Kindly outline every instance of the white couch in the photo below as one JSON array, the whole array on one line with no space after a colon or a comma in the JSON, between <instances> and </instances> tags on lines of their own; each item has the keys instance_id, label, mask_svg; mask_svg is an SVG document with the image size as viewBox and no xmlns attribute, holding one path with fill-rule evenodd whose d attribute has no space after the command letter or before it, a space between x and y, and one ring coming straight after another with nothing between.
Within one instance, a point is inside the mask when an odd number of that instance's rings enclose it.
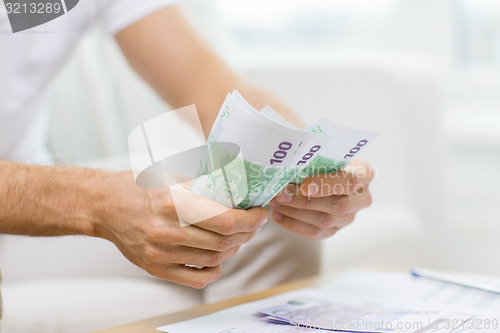
<instances>
[{"instance_id":1,"label":"white couch","mask_svg":"<svg viewBox=\"0 0 500 333\"><path fill-rule=\"evenodd\" d=\"M435 263L438 257L426 255L432 246L432 235L438 232L442 214L439 161L441 149L439 121L441 113L441 103L438 89L429 67L412 61L387 64L379 62L333 60L329 63L309 65L264 65L240 68L252 78L273 89L310 123L320 117L329 118L340 123L380 132L381 136L363 155L376 167L378 174L373 184L374 206L359 214L358 221L325 243L324 270L343 269L370 264L411 266L416 263ZM0 236L0 265L3 275L4 318L2 325L5 333L38 332L65 333L79 333L139 319L199 304L202 297L193 290L187 290L183 302L172 304L169 285L148 275L124 259L114 245L102 240L78 237L38 238ZM73 162L83 158L98 158L104 155L123 154L126 147L126 133L143 119L133 116L134 108L150 108L151 116L164 108L123 65L123 61L109 45L97 51L84 43L55 89L62 93L52 99L54 113L51 145L60 161ZM67 119L77 119L81 126L62 126ZM96 56L102 69L94 69ZM108 73L115 70L115 82ZM83 147L76 156L74 147Z\"/></svg>"}]
</instances>

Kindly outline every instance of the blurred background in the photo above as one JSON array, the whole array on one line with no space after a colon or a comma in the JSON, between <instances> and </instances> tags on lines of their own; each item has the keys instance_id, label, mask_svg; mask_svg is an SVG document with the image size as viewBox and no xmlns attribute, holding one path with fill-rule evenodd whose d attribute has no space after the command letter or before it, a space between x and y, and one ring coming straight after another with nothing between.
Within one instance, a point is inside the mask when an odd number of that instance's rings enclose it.
<instances>
[{"instance_id":1,"label":"blurred background","mask_svg":"<svg viewBox=\"0 0 500 333\"><path fill-rule=\"evenodd\" d=\"M400 70L396 66L425 66L430 76L435 80L441 99L440 115L436 118L429 117L429 121L439 121L443 147L441 160L428 159L424 156L412 156L416 159L426 158L425 168L436 170L442 178L444 195L439 203L443 210L445 228L442 241L449 251L441 265L467 270L500 273L500 267L489 259L495 253L500 253L495 241L500 233L500 91L500 2L496 0L335 0L270 1L258 0L250 2L220 0L208 8L217 19L206 22L213 28L211 41L228 61L238 61L239 66L261 62L271 65L285 62L299 66L303 64L334 64L349 58L349 64L357 63L362 67L375 62L390 71L396 70L400 73L411 72L411 68ZM422 126L414 135L427 136L426 126ZM441 149L439 141L427 150ZM432 184L427 184L429 193L433 191ZM201 2L193 1L191 9ZM437 157L429 151L429 157Z\"/></svg>"},{"instance_id":2,"label":"blurred background","mask_svg":"<svg viewBox=\"0 0 500 333\"><path fill-rule=\"evenodd\" d=\"M223 0L185 0L182 5L192 23L212 48L237 71L274 91L294 108L308 125L321 116L346 125L379 132L381 136L362 156L373 164L377 172L372 188L374 199L372 207L360 213L356 222L325 243L324 271L332 271L375 264L403 268L419 265L441 269L500 275L497 256L500 251L500 95L500 0L259 0L245 1ZM170 108L132 72L112 39L97 28L90 32L50 88L47 104L52 113L50 146L58 163L122 168L127 159L127 136L134 127ZM9 293L8 284L38 278L80 277L95 274L100 268L103 275L126 274L133 270L111 245L102 245L96 240L62 241L58 246L45 240L42 247L27 246L26 240L6 241L1 259L5 294ZM92 253L96 254L100 260L91 259ZM23 302L18 307L25 311Z\"/></svg>"},{"instance_id":3,"label":"blurred background","mask_svg":"<svg viewBox=\"0 0 500 333\"><path fill-rule=\"evenodd\" d=\"M420 96L402 101L418 106L414 110L397 108L392 111L408 123L409 129L395 121L389 127L412 133L415 146L421 150L412 152L407 156L426 163L416 164L393 182L400 182L405 176L417 179L417 183L401 188L387 186L383 198L404 196L419 186L428 186L415 193L414 202L420 202L424 196L435 204L428 213L439 217L435 223L444 227L437 249L444 261L439 264L461 269L500 273L500 266L484 261L498 248L495 240L499 232L500 164L500 3L496 0L277 0L271 1L187 0L182 3L192 23L216 52L237 70L273 89L309 122L320 116L352 126L368 115L379 112L377 105L384 109L389 100L395 101L403 94L394 89L386 94L387 101L368 101L363 114L352 106L377 89L388 75L393 77L392 85L406 88L406 94L422 92ZM50 106L53 113L52 149L59 163L76 163L127 153L126 138L132 128L169 108L128 68L111 38L101 35L97 28L81 44L78 51L54 85ZM335 91L328 89L328 75L333 81L345 82L348 88L333 84L342 93L337 96ZM301 99L297 100L297 90L305 75L308 79L305 88L318 93L299 92ZM351 101L340 103L333 97L341 99L349 91L358 91ZM374 121L366 121L367 129L385 130ZM316 101L323 111L303 110ZM383 132L379 145L395 143L382 139L393 134ZM390 114L381 112L379 118L395 118ZM406 171L387 169L391 174ZM416 113L420 113L420 120L412 119ZM417 210L423 211L427 209L423 203ZM381 154L377 148L372 148L374 153ZM374 107L370 110L368 104L373 102Z\"/></svg>"}]
</instances>

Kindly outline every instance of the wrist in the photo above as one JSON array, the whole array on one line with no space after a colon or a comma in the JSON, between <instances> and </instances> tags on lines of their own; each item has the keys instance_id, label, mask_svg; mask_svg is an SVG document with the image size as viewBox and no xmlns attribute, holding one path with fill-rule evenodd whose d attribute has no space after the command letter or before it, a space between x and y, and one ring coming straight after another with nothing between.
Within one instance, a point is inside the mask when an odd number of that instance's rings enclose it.
<instances>
[{"instance_id":1,"label":"wrist","mask_svg":"<svg viewBox=\"0 0 500 333\"><path fill-rule=\"evenodd\" d=\"M50 198L53 209L57 213L54 220L54 224L58 225L63 234L75 234L96 237L96 226L100 223L100 219L104 198L105 200L104 192L106 180L112 173L111 171L76 167L57 167L59 172L57 172L58 178L54 179L52 184L47 184L47 187L53 187L58 194Z\"/></svg>"},{"instance_id":2,"label":"wrist","mask_svg":"<svg viewBox=\"0 0 500 333\"><path fill-rule=\"evenodd\" d=\"M88 236L108 239L109 222L115 219L113 215L118 197L121 193L120 189L116 189L119 182L116 178L121 173L105 170L92 170L97 173L91 177L85 186L86 212L86 217L82 224L85 236Z\"/></svg>"},{"instance_id":3,"label":"wrist","mask_svg":"<svg viewBox=\"0 0 500 333\"><path fill-rule=\"evenodd\" d=\"M88 188L89 193L88 198L88 207L90 227L86 230L86 235L106 239L110 241L114 241L116 236L122 230L129 220L141 221L139 220L144 217L145 212L144 208L148 208L148 195L145 195L146 191L138 187L135 183L133 175L131 171L125 171L119 172L103 170L94 170L100 173Z\"/></svg>"}]
</instances>

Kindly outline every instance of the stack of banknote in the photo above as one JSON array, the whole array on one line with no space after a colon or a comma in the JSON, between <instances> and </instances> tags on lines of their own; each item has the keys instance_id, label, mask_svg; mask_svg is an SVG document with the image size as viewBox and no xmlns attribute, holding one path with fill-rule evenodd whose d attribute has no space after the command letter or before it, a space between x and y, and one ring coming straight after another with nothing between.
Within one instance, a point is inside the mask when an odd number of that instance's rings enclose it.
<instances>
[{"instance_id":1,"label":"stack of banknote","mask_svg":"<svg viewBox=\"0 0 500 333\"><path fill-rule=\"evenodd\" d=\"M250 105L237 90L228 95L221 108L207 141L207 148L201 159L197 173L191 187L192 192L215 201L229 208L247 208L265 205L289 183L299 184L307 177L322 173L334 173L344 168L368 146L377 134L340 125L322 118L304 130L294 125L268 106L259 111Z\"/></svg>"}]
</instances>

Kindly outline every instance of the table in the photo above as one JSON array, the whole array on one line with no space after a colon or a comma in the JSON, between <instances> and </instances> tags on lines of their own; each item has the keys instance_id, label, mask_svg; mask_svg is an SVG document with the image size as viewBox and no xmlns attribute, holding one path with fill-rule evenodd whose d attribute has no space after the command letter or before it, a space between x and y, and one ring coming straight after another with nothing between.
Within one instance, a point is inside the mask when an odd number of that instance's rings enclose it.
<instances>
[{"instance_id":1,"label":"table","mask_svg":"<svg viewBox=\"0 0 500 333\"><path fill-rule=\"evenodd\" d=\"M206 315L234 306L254 301L290 291L302 288L319 286L332 279L332 275L322 275L292 282L280 285L266 290L245 295L214 303L210 304L206 304L182 311L170 314L155 317L131 323L96 331L93 333L159 333L156 329L158 327L183 321Z\"/></svg>"},{"instance_id":2,"label":"table","mask_svg":"<svg viewBox=\"0 0 500 333\"><path fill-rule=\"evenodd\" d=\"M493 318L499 321L498 314L500 310L500 298L492 301L491 294L485 295L484 291L475 291L470 288L447 284L437 281L431 284L427 280L422 283L417 279L411 278L408 270L380 268L371 268L352 271L353 275L346 276L348 280L336 280L339 276L350 272L348 271L339 271L332 275L326 274L277 286L267 290L238 297L211 304L207 304L182 311L111 328L100 330L93 333L158 333L155 328L203 316L238 305L259 300L297 289L306 288L322 287L335 280L340 282L339 288L346 292L343 296L350 299L352 294L359 292L361 286L366 289L364 294L370 294L369 289L376 292L371 296L379 302L393 302L397 299L398 305L400 299L408 300L410 303L424 301L430 306L437 309L451 305L457 306L466 313L476 313L476 311L484 311L485 318ZM459 277L464 273L450 272L444 272ZM483 281L479 277L476 281ZM336 295L340 294L338 289Z\"/></svg>"}]
</instances>

